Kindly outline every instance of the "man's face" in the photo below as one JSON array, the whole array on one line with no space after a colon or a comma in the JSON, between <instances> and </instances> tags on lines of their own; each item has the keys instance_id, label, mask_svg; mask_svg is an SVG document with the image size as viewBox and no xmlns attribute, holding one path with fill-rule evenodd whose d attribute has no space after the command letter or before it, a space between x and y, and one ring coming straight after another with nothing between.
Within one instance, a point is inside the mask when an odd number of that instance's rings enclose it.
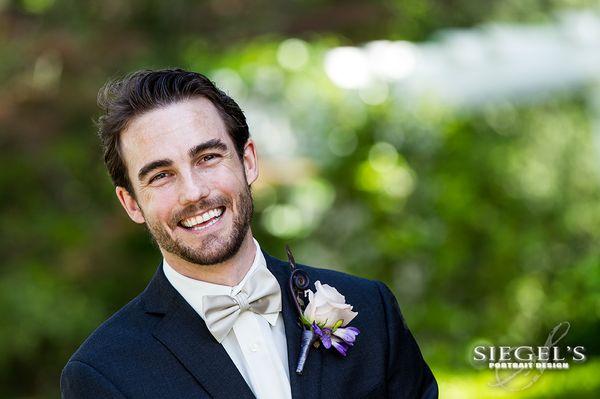
<instances>
[{"instance_id":1,"label":"man's face","mask_svg":"<svg viewBox=\"0 0 600 399\"><path fill-rule=\"evenodd\" d=\"M121 147L130 180L136 194L137 201L123 188L117 187L117 195L131 218L138 223L145 223L151 235L163 251L195 264L210 265L223 262L235 255L248 234L252 213L252 201L249 186L258 176L255 148L251 139L246 143L243 160L239 158L221 117L211 102L204 98L196 98L175 103L143 114L133 119L121 137Z\"/></svg>"}]
</instances>

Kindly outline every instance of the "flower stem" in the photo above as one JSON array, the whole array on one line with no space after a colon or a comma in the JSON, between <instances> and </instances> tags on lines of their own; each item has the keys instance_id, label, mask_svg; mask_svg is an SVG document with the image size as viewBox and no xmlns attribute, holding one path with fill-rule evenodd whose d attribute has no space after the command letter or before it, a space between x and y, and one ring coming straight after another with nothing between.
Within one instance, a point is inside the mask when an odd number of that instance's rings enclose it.
<instances>
[{"instance_id":1,"label":"flower stem","mask_svg":"<svg viewBox=\"0 0 600 399\"><path fill-rule=\"evenodd\" d=\"M297 374L301 375L303 371L304 365L308 356L309 350L311 345L312 345L316 338L315 333L311 330L303 330L301 345L300 355L298 361L296 371Z\"/></svg>"}]
</instances>

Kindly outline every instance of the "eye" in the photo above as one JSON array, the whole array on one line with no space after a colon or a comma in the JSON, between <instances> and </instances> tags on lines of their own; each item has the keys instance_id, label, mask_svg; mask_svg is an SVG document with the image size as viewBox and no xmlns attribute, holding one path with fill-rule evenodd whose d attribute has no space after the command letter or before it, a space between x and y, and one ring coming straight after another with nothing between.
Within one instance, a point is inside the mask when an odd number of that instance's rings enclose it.
<instances>
[{"instance_id":1,"label":"eye","mask_svg":"<svg viewBox=\"0 0 600 399\"><path fill-rule=\"evenodd\" d=\"M216 159L220 156L217 154L208 154L204 155L199 159L203 162L208 162Z\"/></svg>"},{"instance_id":2,"label":"eye","mask_svg":"<svg viewBox=\"0 0 600 399\"><path fill-rule=\"evenodd\" d=\"M151 183L166 177L168 176L168 173L164 172L161 172L151 178L149 182Z\"/></svg>"}]
</instances>

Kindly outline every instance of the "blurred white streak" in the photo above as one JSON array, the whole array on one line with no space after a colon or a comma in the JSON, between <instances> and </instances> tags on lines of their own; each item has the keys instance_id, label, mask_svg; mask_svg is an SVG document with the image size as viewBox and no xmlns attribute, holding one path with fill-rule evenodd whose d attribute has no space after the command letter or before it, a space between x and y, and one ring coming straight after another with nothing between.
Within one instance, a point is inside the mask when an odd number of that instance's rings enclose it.
<instances>
[{"instance_id":1,"label":"blurred white streak","mask_svg":"<svg viewBox=\"0 0 600 399\"><path fill-rule=\"evenodd\" d=\"M326 55L325 60L325 70L328 76L337 86L347 89L355 89L365 87L371 82L371 75L369 70L371 61L367 59L367 55L362 49L351 47L339 47L329 51Z\"/></svg>"},{"instance_id":2,"label":"blurred white streak","mask_svg":"<svg viewBox=\"0 0 600 399\"><path fill-rule=\"evenodd\" d=\"M515 102L546 100L549 93L580 88L598 80L600 76L600 14L591 10L559 14L554 23L542 25L490 24L477 28L446 31L439 34L437 40L420 44L413 44L405 42L375 41L360 47L341 47L330 50L325 56L325 70L331 81L339 87L347 89L363 89L380 81L391 83L393 97L404 103L418 104L418 100L428 101L433 100L447 105L470 108L507 100Z\"/></svg>"},{"instance_id":3,"label":"blurred white streak","mask_svg":"<svg viewBox=\"0 0 600 399\"><path fill-rule=\"evenodd\" d=\"M414 71L416 64L416 46L409 42L403 41L392 42L381 40L369 43L365 47L365 51L370 62L370 69L373 74L379 78L386 79L391 81L400 80L407 77Z\"/></svg>"}]
</instances>

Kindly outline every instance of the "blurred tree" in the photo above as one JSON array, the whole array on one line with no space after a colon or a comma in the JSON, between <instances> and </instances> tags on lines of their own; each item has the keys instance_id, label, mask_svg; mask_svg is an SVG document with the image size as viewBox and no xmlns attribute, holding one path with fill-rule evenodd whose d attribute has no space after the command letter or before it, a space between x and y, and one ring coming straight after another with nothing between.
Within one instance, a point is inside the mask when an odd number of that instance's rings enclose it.
<instances>
[{"instance_id":1,"label":"blurred tree","mask_svg":"<svg viewBox=\"0 0 600 399\"><path fill-rule=\"evenodd\" d=\"M465 358L478 338L501 342L541 342L556 323L567 319L574 325L569 339L597 354L600 254L595 244L600 237L599 174L585 88L530 105L500 104L465 113L430 104L410 111L389 98L335 88L322 69L323 52L330 47L383 38L425 41L440 29L499 20L540 22L562 7L586 6L586 2L560 1L403 1L371 2L311 1L307 2L225 1L134 1L0 0L0 214L0 240L3 258L0 274L0 306L4 311L4 322L0 324L0 395L4 397L57 397L59 371L75 348L101 322L143 289L159 262L159 255L142 228L131 223L118 205L100 155L92 121L97 112L94 96L107 78L135 69L178 65L208 73L237 99L246 111L263 160L261 183L255 185L256 213L254 229L264 248L283 258L283 245L290 242L301 262L347 270L366 277L384 280L395 290L408 321L435 371L469 366Z\"/></svg>"}]
</instances>

